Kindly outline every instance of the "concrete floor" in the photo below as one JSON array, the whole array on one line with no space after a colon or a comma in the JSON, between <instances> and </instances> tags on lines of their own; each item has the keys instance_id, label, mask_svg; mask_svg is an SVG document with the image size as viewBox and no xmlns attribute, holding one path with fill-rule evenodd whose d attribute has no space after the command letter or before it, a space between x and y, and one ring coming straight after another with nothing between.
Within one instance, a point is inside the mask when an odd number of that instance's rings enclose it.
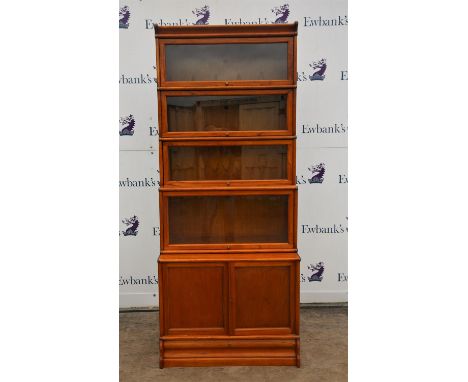
<instances>
[{"instance_id":1,"label":"concrete floor","mask_svg":"<svg viewBox=\"0 0 468 382\"><path fill-rule=\"evenodd\" d=\"M347 381L347 307L313 307L301 309L301 368L291 367L210 367L173 368L159 369L158 365L159 355L158 336L159 312L120 312L120 382L173 382L177 381L192 382L262 381L275 382L305 381L312 382L342 382Z\"/></svg>"}]
</instances>

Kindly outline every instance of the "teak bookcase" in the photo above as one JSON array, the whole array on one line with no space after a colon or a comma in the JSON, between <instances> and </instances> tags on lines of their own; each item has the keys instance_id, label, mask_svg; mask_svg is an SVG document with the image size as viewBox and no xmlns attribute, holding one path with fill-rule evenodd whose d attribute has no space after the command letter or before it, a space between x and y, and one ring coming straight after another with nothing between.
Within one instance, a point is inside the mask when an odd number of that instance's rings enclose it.
<instances>
[{"instance_id":1,"label":"teak bookcase","mask_svg":"<svg viewBox=\"0 0 468 382\"><path fill-rule=\"evenodd\" d=\"M159 190L160 210L161 250L158 262L160 317L160 367L239 365L283 365L300 366L299 335L299 257L297 253L297 187L295 181L295 132L297 23L247 26L205 26L155 27L158 87L159 143L161 186Z\"/></svg>"}]
</instances>

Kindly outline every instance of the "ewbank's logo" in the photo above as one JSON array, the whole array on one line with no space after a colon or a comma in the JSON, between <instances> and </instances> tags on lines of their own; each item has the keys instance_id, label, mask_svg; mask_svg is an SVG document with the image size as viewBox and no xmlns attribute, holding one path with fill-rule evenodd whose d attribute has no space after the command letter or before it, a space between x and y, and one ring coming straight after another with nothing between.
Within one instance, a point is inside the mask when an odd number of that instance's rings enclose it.
<instances>
[{"instance_id":1,"label":"ewbank's logo","mask_svg":"<svg viewBox=\"0 0 468 382\"><path fill-rule=\"evenodd\" d=\"M341 123L320 124L318 123L302 123L300 126L302 127L301 132L303 134L332 135L336 135L345 134L348 132L348 128L347 124Z\"/></svg>"},{"instance_id":2,"label":"ewbank's logo","mask_svg":"<svg viewBox=\"0 0 468 382\"><path fill-rule=\"evenodd\" d=\"M325 164L323 163L317 164L319 165L309 167L308 169L311 173L311 177L309 179L308 177L308 182L312 184L313 183L323 183L325 171Z\"/></svg>"},{"instance_id":3,"label":"ewbank's logo","mask_svg":"<svg viewBox=\"0 0 468 382\"><path fill-rule=\"evenodd\" d=\"M123 6L125 7L120 8L119 13L119 28L126 29L128 29L129 25L130 12L128 6Z\"/></svg>"},{"instance_id":4,"label":"ewbank's logo","mask_svg":"<svg viewBox=\"0 0 468 382\"><path fill-rule=\"evenodd\" d=\"M323 81L325 78L325 72L327 67L326 62L326 58L325 60L324 58L319 61L312 63L314 64L309 64L314 70L317 69L314 73L310 76L309 77L311 81L319 80Z\"/></svg>"},{"instance_id":5,"label":"ewbank's logo","mask_svg":"<svg viewBox=\"0 0 468 382\"><path fill-rule=\"evenodd\" d=\"M209 7L210 6L206 5L201 8L197 8L191 13L195 14L198 19L194 25L208 25L208 21L210 16L210 12Z\"/></svg>"},{"instance_id":6,"label":"ewbank's logo","mask_svg":"<svg viewBox=\"0 0 468 382\"><path fill-rule=\"evenodd\" d=\"M326 78L325 74L327 67L326 59L323 58L319 60L308 65L313 69L312 74L310 74L310 70L298 72L297 75L297 82L318 81L322 81Z\"/></svg>"},{"instance_id":7,"label":"ewbank's logo","mask_svg":"<svg viewBox=\"0 0 468 382\"><path fill-rule=\"evenodd\" d=\"M301 224L301 234L308 234L333 235L348 234L348 216L345 217L346 223L336 223L332 225L326 224L327 225L317 223Z\"/></svg>"},{"instance_id":8,"label":"ewbank's logo","mask_svg":"<svg viewBox=\"0 0 468 382\"><path fill-rule=\"evenodd\" d=\"M279 7L275 7L271 10L277 17L274 23L280 24L283 23L287 23L288 20L287 20L290 13L289 8L289 4L285 4Z\"/></svg>"},{"instance_id":9,"label":"ewbank's logo","mask_svg":"<svg viewBox=\"0 0 468 382\"><path fill-rule=\"evenodd\" d=\"M203 7L192 10L192 14L195 15L195 22L193 22L193 18L189 17L182 18L169 20L160 18L159 20L155 21L152 19L145 19L146 29L153 29L155 23L159 26L179 26L202 25L208 25L210 16L211 16L210 9L208 5L204 5Z\"/></svg>"},{"instance_id":10,"label":"ewbank's logo","mask_svg":"<svg viewBox=\"0 0 468 382\"><path fill-rule=\"evenodd\" d=\"M250 18L246 19L241 17L237 19L225 18L225 25L245 25L252 24L250 25L261 24L280 24L288 22L288 18L290 14L289 4L283 4L283 5L275 7L269 10L275 15L275 19L273 21L270 17L272 16L263 16L254 18Z\"/></svg>"},{"instance_id":11,"label":"ewbank's logo","mask_svg":"<svg viewBox=\"0 0 468 382\"><path fill-rule=\"evenodd\" d=\"M158 279L155 274L150 276L150 275L142 277L135 277L131 275L129 277L125 277L121 276L120 275L119 286L136 285L158 285Z\"/></svg>"},{"instance_id":12,"label":"ewbank's logo","mask_svg":"<svg viewBox=\"0 0 468 382\"><path fill-rule=\"evenodd\" d=\"M307 16L304 17L304 27L330 27L347 26L348 24L348 19L347 15L341 16L340 14L340 16L333 18L323 18L320 16L317 18L315 18Z\"/></svg>"},{"instance_id":13,"label":"ewbank's logo","mask_svg":"<svg viewBox=\"0 0 468 382\"><path fill-rule=\"evenodd\" d=\"M119 135L122 136L132 136L134 133L135 122L134 118L132 114L128 115L130 116L125 117L121 117L119 121L120 125Z\"/></svg>"},{"instance_id":14,"label":"ewbank's logo","mask_svg":"<svg viewBox=\"0 0 468 382\"><path fill-rule=\"evenodd\" d=\"M321 282L323 278L324 268L324 262L320 262L316 264L315 265L311 264L307 267L311 271L311 275L308 277L308 281L311 282L316 281Z\"/></svg>"},{"instance_id":15,"label":"ewbank's logo","mask_svg":"<svg viewBox=\"0 0 468 382\"><path fill-rule=\"evenodd\" d=\"M128 176L127 178L123 180L119 180L119 187L132 188L156 187L156 185L160 185L160 181L156 180L152 177L148 178L149 177L146 177L142 179L130 179ZM157 170L158 175L159 174L159 170Z\"/></svg>"},{"instance_id":16,"label":"ewbank's logo","mask_svg":"<svg viewBox=\"0 0 468 382\"><path fill-rule=\"evenodd\" d=\"M121 231L124 236L136 236L138 233L139 222L138 217L134 216L128 219L123 219L122 222L123 223L127 226L128 226L125 230Z\"/></svg>"},{"instance_id":17,"label":"ewbank's logo","mask_svg":"<svg viewBox=\"0 0 468 382\"><path fill-rule=\"evenodd\" d=\"M348 274L344 272L339 272L338 275L338 280L336 281L341 282L347 282L348 280Z\"/></svg>"}]
</instances>

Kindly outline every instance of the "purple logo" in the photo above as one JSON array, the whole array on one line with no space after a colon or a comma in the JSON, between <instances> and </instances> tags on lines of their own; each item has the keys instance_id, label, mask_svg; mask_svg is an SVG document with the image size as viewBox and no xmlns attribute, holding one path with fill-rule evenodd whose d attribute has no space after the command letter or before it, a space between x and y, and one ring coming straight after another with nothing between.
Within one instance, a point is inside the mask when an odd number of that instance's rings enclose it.
<instances>
[{"instance_id":1,"label":"purple logo","mask_svg":"<svg viewBox=\"0 0 468 382\"><path fill-rule=\"evenodd\" d=\"M127 226L128 226L125 230L121 231L124 236L135 236L138 234L138 230L139 222L138 217L134 216L128 219L123 219L122 222L123 223Z\"/></svg>"},{"instance_id":2,"label":"purple logo","mask_svg":"<svg viewBox=\"0 0 468 382\"><path fill-rule=\"evenodd\" d=\"M120 8L119 13L119 28L124 29L128 29L129 27L129 22L130 14L129 7L127 6L123 6L125 7Z\"/></svg>"},{"instance_id":3,"label":"purple logo","mask_svg":"<svg viewBox=\"0 0 468 382\"><path fill-rule=\"evenodd\" d=\"M209 7L210 6L206 5L201 8L197 8L191 13L195 14L198 19L194 25L208 25L208 20L210 16L210 12Z\"/></svg>"},{"instance_id":4,"label":"purple logo","mask_svg":"<svg viewBox=\"0 0 468 382\"><path fill-rule=\"evenodd\" d=\"M277 24L286 23L290 12L289 9L289 4L285 4L279 7L275 7L271 10L277 17L274 23L279 23Z\"/></svg>"},{"instance_id":5,"label":"purple logo","mask_svg":"<svg viewBox=\"0 0 468 382\"><path fill-rule=\"evenodd\" d=\"M317 80L321 80L321 81L325 79L325 72L327 67L326 62L326 58L325 60L324 58L319 61L312 63L314 64L308 64L314 69L318 69L312 75L312 76L309 75L310 80L313 81Z\"/></svg>"},{"instance_id":6,"label":"purple logo","mask_svg":"<svg viewBox=\"0 0 468 382\"><path fill-rule=\"evenodd\" d=\"M122 136L132 136L134 133L135 122L134 118L132 114L128 115L130 116L125 117L121 117L119 121L120 125L119 135Z\"/></svg>"},{"instance_id":7,"label":"purple logo","mask_svg":"<svg viewBox=\"0 0 468 382\"><path fill-rule=\"evenodd\" d=\"M308 167L308 170L311 171L311 176L312 177L308 178L309 183L323 183L325 171L325 163L321 163L315 166Z\"/></svg>"},{"instance_id":8,"label":"purple logo","mask_svg":"<svg viewBox=\"0 0 468 382\"><path fill-rule=\"evenodd\" d=\"M324 262L320 262L316 264L315 265L311 264L307 267L311 272L311 276L308 277L309 282L311 282L316 281L321 282L323 278L324 266Z\"/></svg>"}]
</instances>

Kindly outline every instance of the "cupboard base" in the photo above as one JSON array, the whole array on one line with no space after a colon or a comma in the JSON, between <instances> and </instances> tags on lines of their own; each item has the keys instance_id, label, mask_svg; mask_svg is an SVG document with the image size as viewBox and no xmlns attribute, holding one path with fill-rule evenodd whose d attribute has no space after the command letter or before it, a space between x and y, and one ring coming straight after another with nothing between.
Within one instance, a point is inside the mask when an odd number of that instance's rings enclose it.
<instances>
[{"instance_id":1,"label":"cupboard base","mask_svg":"<svg viewBox=\"0 0 468 382\"><path fill-rule=\"evenodd\" d=\"M271 338L263 339L235 338L232 337L228 339L223 338L197 339L193 338L175 339L160 339L160 368L175 367L232 366L295 366L300 367L299 338L289 337L291 338L284 337L280 339Z\"/></svg>"}]
</instances>

